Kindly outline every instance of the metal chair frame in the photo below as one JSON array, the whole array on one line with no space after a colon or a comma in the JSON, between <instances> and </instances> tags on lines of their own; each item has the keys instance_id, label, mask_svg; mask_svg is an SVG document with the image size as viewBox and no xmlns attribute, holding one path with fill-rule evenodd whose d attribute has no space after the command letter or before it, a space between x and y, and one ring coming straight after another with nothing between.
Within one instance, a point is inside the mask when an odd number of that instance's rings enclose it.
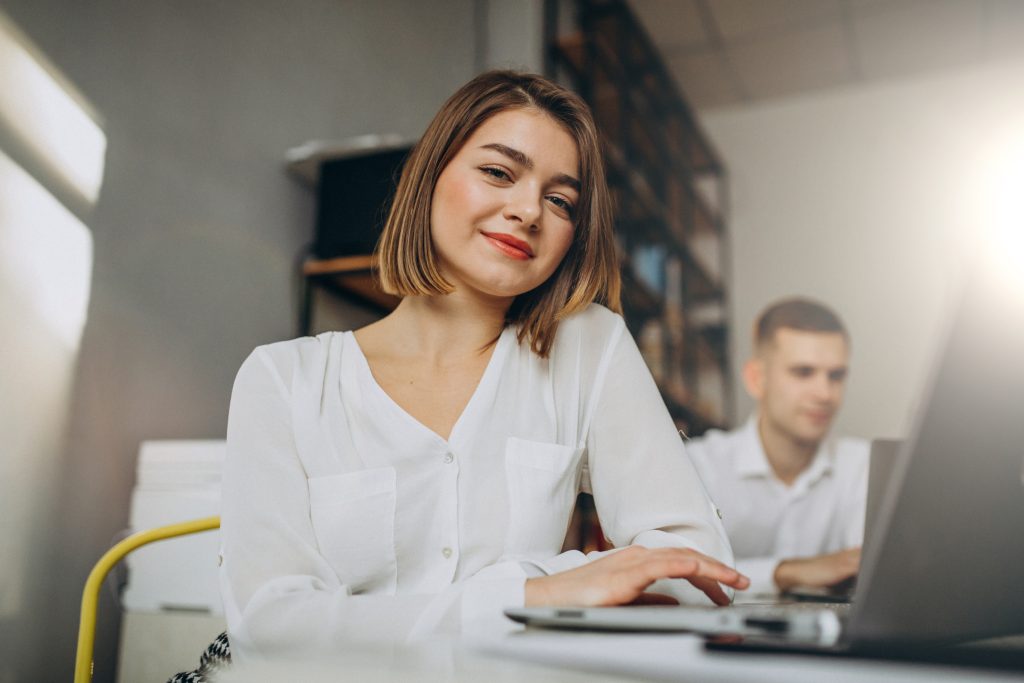
<instances>
[{"instance_id":1,"label":"metal chair frame","mask_svg":"<svg viewBox=\"0 0 1024 683\"><path fill-rule=\"evenodd\" d=\"M134 533L116 544L101 557L94 566L87 579L82 596L74 682L79 683L91 683L93 672L93 659L99 595L106 575L127 555L138 548L154 542L190 534L218 529L220 525L220 516L214 516L167 525Z\"/></svg>"}]
</instances>

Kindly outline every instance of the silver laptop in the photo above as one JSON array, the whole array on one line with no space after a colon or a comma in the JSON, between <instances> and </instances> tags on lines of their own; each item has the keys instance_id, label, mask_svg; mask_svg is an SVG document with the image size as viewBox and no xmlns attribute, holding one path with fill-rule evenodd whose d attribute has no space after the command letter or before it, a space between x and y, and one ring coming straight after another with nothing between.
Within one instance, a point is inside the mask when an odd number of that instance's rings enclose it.
<instances>
[{"instance_id":1,"label":"silver laptop","mask_svg":"<svg viewBox=\"0 0 1024 683\"><path fill-rule=\"evenodd\" d=\"M896 646L959 641L1024 633L1024 592L1019 584L1024 572L1024 277L1012 278L993 270L973 273L954 311L908 438L891 461L892 471L882 488L881 501L869 517L870 535L862 553L862 564L853 602L842 609L812 604L768 606L693 607L527 608L506 610L508 617L526 624L549 627L649 631L684 631L745 636L746 642L841 651L865 651Z\"/></svg>"}]
</instances>

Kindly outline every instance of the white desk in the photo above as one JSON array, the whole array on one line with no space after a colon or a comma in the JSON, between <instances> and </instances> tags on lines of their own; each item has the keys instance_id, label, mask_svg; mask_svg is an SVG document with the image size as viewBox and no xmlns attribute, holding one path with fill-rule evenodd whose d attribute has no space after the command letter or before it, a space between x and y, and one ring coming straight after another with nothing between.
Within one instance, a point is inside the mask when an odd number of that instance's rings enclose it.
<instances>
[{"instance_id":1,"label":"white desk","mask_svg":"<svg viewBox=\"0 0 1024 683\"><path fill-rule=\"evenodd\" d=\"M1004 672L974 668L967 669L938 665L845 658L764 653L760 654L705 651L702 638L693 635L611 634L540 631L527 631L499 641L478 644L478 650L493 657L506 657L558 666L628 675L654 681L671 681L787 683L862 683L882 681L889 683L930 683L939 679L946 681L1024 681L1024 672Z\"/></svg>"},{"instance_id":2,"label":"white desk","mask_svg":"<svg viewBox=\"0 0 1024 683\"><path fill-rule=\"evenodd\" d=\"M247 666L235 664L214 679L214 683L279 683L283 681L301 681L305 683L410 683L428 682L437 683L641 683L647 679L625 675L595 673L545 665L508 657L495 657L449 641L436 641L412 647L367 646L344 651L329 659L296 662L276 661Z\"/></svg>"},{"instance_id":3,"label":"white desk","mask_svg":"<svg viewBox=\"0 0 1024 683\"><path fill-rule=\"evenodd\" d=\"M528 631L499 639L473 642L436 641L415 646L371 646L338 653L335 659L317 662L277 662L248 667L237 666L216 679L218 683L232 683L291 680L325 683L356 680L367 683L426 681L441 683L500 683L524 681L531 683L635 683L639 681L669 681L711 683L821 683L878 683L930 683L937 680L948 681L995 682L1024 681L1024 671L1016 672L957 668L938 665L787 655L706 652L699 637L688 635L647 635Z\"/></svg>"}]
</instances>

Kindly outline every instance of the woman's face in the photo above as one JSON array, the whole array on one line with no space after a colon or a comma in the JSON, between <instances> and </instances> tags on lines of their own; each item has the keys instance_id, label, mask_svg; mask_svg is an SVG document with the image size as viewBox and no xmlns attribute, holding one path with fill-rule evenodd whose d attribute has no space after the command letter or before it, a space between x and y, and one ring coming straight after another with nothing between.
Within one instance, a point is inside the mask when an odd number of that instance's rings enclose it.
<instances>
[{"instance_id":1,"label":"woman's face","mask_svg":"<svg viewBox=\"0 0 1024 683\"><path fill-rule=\"evenodd\" d=\"M574 214L580 190L577 148L573 139L551 116L534 109L515 109L502 111L481 124L440 174L434 191L431 214L431 236L443 276L459 290L469 289L489 296L510 298L536 288L550 277L570 247L574 234Z\"/></svg>"}]
</instances>

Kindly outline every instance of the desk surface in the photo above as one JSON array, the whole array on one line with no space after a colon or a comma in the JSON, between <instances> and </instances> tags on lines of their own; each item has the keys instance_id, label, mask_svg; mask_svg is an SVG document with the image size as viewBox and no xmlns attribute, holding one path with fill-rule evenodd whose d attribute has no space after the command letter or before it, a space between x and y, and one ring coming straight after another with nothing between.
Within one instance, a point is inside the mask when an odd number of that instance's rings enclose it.
<instances>
[{"instance_id":1,"label":"desk surface","mask_svg":"<svg viewBox=\"0 0 1024 683\"><path fill-rule=\"evenodd\" d=\"M244 666L235 664L215 677L214 683L278 683L282 681L302 681L306 683L339 683L353 681L361 683L405 683L414 682L447 683L565 683L640 683L648 679L620 673L602 673L536 663L513 656L492 656L473 647L451 641L433 641L412 647L372 645L337 653L333 658L299 662L281 661L266 662Z\"/></svg>"},{"instance_id":2,"label":"desk surface","mask_svg":"<svg viewBox=\"0 0 1024 683\"><path fill-rule=\"evenodd\" d=\"M1017 672L960 668L931 664L772 654L706 652L701 639L694 635L612 634L528 630L499 639L463 642L435 641L414 646L369 646L339 653L335 659L315 662L275 662L246 667L238 666L216 678L217 683L299 680L320 683L355 680L371 683L430 681L441 683L500 683L526 681L533 683L634 683L640 681L685 681L791 683L828 681L832 683L860 683L882 681L897 683L930 683L934 680L984 682L1024 681L1024 671Z\"/></svg>"}]
</instances>

